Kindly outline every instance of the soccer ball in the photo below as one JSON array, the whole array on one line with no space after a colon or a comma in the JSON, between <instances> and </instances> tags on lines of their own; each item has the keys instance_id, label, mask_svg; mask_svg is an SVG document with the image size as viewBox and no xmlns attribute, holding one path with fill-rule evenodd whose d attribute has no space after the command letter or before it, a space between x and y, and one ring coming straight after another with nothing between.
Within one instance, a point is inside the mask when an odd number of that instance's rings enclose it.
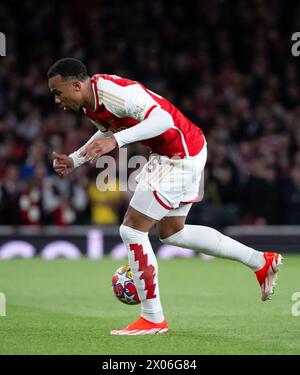
<instances>
[{"instance_id":1,"label":"soccer ball","mask_svg":"<svg viewBox=\"0 0 300 375\"><path fill-rule=\"evenodd\" d=\"M126 304L133 305L139 304L140 302L134 282L132 275L131 269L129 263L117 269L112 279L112 289L114 294L118 299L120 301Z\"/></svg>"}]
</instances>

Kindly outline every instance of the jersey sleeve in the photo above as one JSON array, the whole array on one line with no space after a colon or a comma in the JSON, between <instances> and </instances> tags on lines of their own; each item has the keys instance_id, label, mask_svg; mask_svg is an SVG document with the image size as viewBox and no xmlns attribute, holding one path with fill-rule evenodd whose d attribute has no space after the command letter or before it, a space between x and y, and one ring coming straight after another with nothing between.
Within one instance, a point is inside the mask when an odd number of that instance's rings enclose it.
<instances>
[{"instance_id":1,"label":"jersey sleeve","mask_svg":"<svg viewBox=\"0 0 300 375\"><path fill-rule=\"evenodd\" d=\"M107 109L109 111L119 118L124 118L129 117L142 122L150 111L159 105L147 92L140 84L132 81L133 83L125 86L117 83L118 79L114 81L100 78L97 84L99 102L104 105Z\"/></svg>"},{"instance_id":2,"label":"jersey sleeve","mask_svg":"<svg viewBox=\"0 0 300 375\"><path fill-rule=\"evenodd\" d=\"M153 110L147 118L134 126L116 133L114 135L115 138L119 147L135 142L153 138L163 133L174 126L173 120L170 114L161 108L158 107Z\"/></svg>"}]
</instances>

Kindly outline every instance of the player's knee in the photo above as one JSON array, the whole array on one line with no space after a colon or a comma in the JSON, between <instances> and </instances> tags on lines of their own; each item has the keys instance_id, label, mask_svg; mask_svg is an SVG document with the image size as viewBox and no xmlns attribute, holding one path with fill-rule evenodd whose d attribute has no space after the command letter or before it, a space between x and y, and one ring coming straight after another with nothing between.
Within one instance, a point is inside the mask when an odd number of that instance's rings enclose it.
<instances>
[{"instance_id":1,"label":"player's knee","mask_svg":"<svg viewBox=\"0 0 300 375\"><path fill-rule=\"evenodd\" d=\"M130 207L125 216L122 225L126 226L139 231L142 232L149 232L155 222L155 220L149 217L148 217L141 213L131 207Z\"/></svg>"},{"instance_id":2,"label":"player's knee","mask_svg":"<svg viewBox=\"0 0 300 375\"><path fill-rule=\"evenodd\" d=\"M172 223L172 225L166 222L162 222L158 227L158 230L159 238L161 242L166 242L171 237L182 230L184 228L184 224L182 223Z\"/></svg>"},{"instance_id":3,"label":"player's knee","mask_svg":"<svg viewBox=\"0 0 300 375\"><path fill-rule=\"evenodd\" d=\"M131 213L131 214L126 215L124 218L122 225L135 229L139 230L140 229L139 220L138 216L134 214Z\"/></svg>"},{"instance_id":4,"label":"player's knee","mask_svg":"<svg viewBox=\"0 0 300 375\"><path fill-rule=\"evenodd\" d=\"M179 232L184 228L185 224L185 217L173 216L175 217L166 217L160 221L157 225L157 228L160 240L163 242L169 241L169 237Z\"/></svg>"},{"instance_id":5,"label":"player's knee","mask_svg":"<svg viewBox=\"0 0 300 375\"><path fill-rule=\"evenodd\" d=\"M171 236L165 237L159 237L159 240L163 243L167 244L171 244L173 243L172 238L172 234Z\"/></svg>"},{"instance_id":6,"label":"player's knee","mask_svg":"<svg viewBox=\"0 0 300 375\"><path fill-rule=\"evenodd\" d=\"M183 236L184 227L182 228L172 228L165 232L159 233L159 239L162 243L169 244L177 244L178 240L178 238Z\"/></svg>"},{"instance_id":7,"label":"player's knee","mask_svg":"<svg viewBox=\"0 0 300 375\"><path fill-rule=\"evenodd\" d=\"M131 236L131 228L123 224L122 224L119 229L120 237L121 237L123 241L127 241Z\"/></svg>"},{"instance_id":8,"label":"player's knee","mask_svg":"<svg viewBox=\"0 0 300 375\"><path fill-rule=\"evenodd\" d=\"M120 227L119 232L122 239L125 243L133 241L136 241L143 240L146 235L147 237L148 233L147 232L143 232L136 229L123 224Z\"/></svg>"}]
</instances>

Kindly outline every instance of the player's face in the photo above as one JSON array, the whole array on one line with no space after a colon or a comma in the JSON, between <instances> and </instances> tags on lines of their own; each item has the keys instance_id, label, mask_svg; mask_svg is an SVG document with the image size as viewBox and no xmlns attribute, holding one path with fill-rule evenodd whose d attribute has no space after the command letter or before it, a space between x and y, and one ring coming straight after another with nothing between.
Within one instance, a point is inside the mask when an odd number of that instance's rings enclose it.
<instances>
[{"instance_id":1,"label":"player's face","mask_svg":"<svg viewBox=\"0 0 300 375\"><path fill-rule=\"evenodd\" d=\"M55 75L49 79L48 83L50 91L54 94L55 98L55 103L59 105L62 108L66 110L67 109L78 111L81 109L83 103L82 92L82 82L76 80L68 79L64 79L59 75Z\"/></svg>"}]
</instances>

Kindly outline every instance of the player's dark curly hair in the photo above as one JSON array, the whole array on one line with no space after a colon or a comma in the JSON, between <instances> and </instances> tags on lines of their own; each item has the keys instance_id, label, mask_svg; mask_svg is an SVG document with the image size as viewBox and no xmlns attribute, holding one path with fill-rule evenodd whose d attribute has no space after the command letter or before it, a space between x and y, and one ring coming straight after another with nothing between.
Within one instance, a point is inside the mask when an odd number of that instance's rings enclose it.
<instances>
[{"instance_id":1,"label":"player's dark curly hair","mask_svg":"<svg viewBox=\"0 0 300 375\"><path fill-rule=\"evenodd\" d=\"M85 81L88 76L86 67L81 61L74 58L64 58L55 62L49 69L47 73L48 80L49 79L56 75L61 75L64 79L75 78L82 82Z\"/></svg>"}]
</instances>

